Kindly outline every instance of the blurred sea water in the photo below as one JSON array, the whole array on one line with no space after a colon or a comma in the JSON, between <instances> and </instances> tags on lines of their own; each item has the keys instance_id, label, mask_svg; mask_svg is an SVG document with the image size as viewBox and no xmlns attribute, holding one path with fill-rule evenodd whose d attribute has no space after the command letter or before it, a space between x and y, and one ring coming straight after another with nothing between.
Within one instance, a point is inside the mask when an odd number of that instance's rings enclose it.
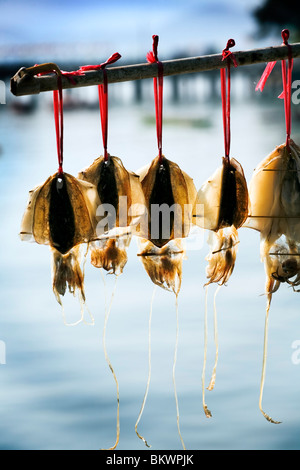
<instances>
[{"instance_id":1,"label":"blurred sea water","mask_svg":"<svg viewBox=\"0 0 300 470\"><path fill-rule=\"evenodd\" d=\"M5 346L5 363L0 363L0 449L97 449L110 447L115 442L117 405L115 383L104 357L102 339L105 309L105 295L109 299L114 287L115 277L103 275L87 261L85 275L87 304L95 320L94 326L81 323L73 328L64 325L61 309L52 293L49 248L20 241L18 234L29 191L57 170L56 146L52 111L46 102L33 113L22 114L2 105L0 112L0 188L1 237L0 340ZM206 402L213 416L207 420L202 409L202 387L201 380L204 349L205 257L208 252L205 232L200 246L187 245L187 258L184 262L182 285L178 300L179 334L175 376L180 414L181 433L187 449L300 449L300 366L292 361L292 343L300 338L299 298L284 284L274 296L270 314L267 369L263 403L265 411L283 423L275 426L265 420L258 409L266 299L263 295L265 278L263 265L259 257L259 234L246 228L239 230L240 241L236 265L228 285L221 288L216 299L218 319L219 357L215 389L206 393ZM134 238L128 250L128 263L118 280L107 327L106 345L120 388L120 440L118 449L145 449L144 443L137 438L134 427L144 395L148 371L148 325L153 286L137 256L137 244ZM154 295L151 330L151 350L152 364L149 394L138 429L154 449L182 449L177 429L172 372L176 334L175 295L157 288ZM163 149L165 155L193 177L197 188L215 171L223 155L223 134L220 103L168 104L164 108ZM248 99L236 99L232 104L232 137L231 154L242 164L248 182L256 165L285 139L283 103ZM148 119L155 112L151 104L111 106L109 113L109 152L121 158L125 167L134 171L150 162L157 154L155 127ZM64 170L75 175L103 152L98 109L65 111ZM208 337L206 375L207 387L214 362L213 298L216 286L208 288ZM65 315L71 321L80 316L79 304L65 294ZM295 122L293 136L300 142L299 122ZM206 126L191 125L191 118L204 120Z\"/></svg>"}]
</instances>

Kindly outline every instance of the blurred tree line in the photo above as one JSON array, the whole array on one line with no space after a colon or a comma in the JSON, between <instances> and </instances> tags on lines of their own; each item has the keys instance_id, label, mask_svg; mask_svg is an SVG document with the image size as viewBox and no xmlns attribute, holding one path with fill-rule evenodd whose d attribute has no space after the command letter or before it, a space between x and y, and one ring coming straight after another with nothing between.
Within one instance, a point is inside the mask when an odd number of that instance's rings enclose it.
<instances>
[{"instance_id":1,"label":"blurred tree line","mask_svg":"<svg viewBox=\"0 0 300 470\"><path fill-rule=\"evenodd\" d=\"M259 32L263 37L279 29L281 30L286 28L290 30L290 42L296 42L300 41L300 0L264 0L261 6L257 7L254 11L253 14L259 25Z\"/></svg>"}]
</instances>

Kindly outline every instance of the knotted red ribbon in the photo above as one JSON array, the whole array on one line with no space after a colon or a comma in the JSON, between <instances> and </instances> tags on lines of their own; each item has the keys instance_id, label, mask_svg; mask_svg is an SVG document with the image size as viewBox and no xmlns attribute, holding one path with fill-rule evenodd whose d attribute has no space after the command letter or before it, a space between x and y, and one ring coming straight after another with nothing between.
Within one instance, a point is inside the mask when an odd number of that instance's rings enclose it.
<instances>
[{"instance_id":1,"label":"knotted red ribbon","mask_svg":"<svg viewBox=\"0 0 300 470\"><path fill-rule=\"evenodd\" d=\"M55 73L57 76L57 88L59 89L53 91L53 102L54 116L56 136L57 150L59 168L58 169L58 173L61 174L63 173L63 103L62 80L62 76L66 77L74 84L76 83L72 76L81 75L85 75L81 70L73 71L62 71L54 64L55 68L51 68L47 69L48 64L40 65L36 64L37 70L43 68L44 70L35 75L40 76L45 75L51 73Z\"/></svg>"},{"instance_id":2,"label":"knotted red ribbon","mask_svg":"<svg viewBox=\"0 0 300 470\"><path fill-rule=\"evenodd\" d=\"M70 80L70 81L74 86L76 83L76 81L71 77L76 76L80 76L85 75L82 70L70 71L62 71L61 69L61 74Z\"/></svg>"},{"instance_id":3,"label":"knotted red ribbon","mask_svg":"<svg viewBox=\"0 0 300 470\"><path fill-rule=\"evenodd\" d=\"M156 123L157 141L158 145L159 157L160 163L162 160L162 131L163 109L163 64L158 60L157 51L159 37L156 35L152 35L153 43L153 50L148 52L146 56L148 63L157 63L158 67L158 77L154 77L153 81L154 85L154 99L155 103Z\"/></svg>"},{"instance_id":4,"label":"knotted red ribbon","mask_svg":"<svg viewBox=\"0 0 300 470\"><path fill-rule=\"evenodd\" d=\"M101 123L103 144L104 150L104 160L107 161L108 159L107 145L108 135L108 88L107 73L105 68L106 66L115 62L121 58L121 56L119 53L115 53L108 58L106 62L96 65L91 65L81 66L79 70L81 72L89 71L94 70L103 70L103 84L98 85L99 102Z\"/></svg>"},{"instance_id":5,"label":"knotted red ribbon","mask_svg":"<svg viewBox=\"0 0 300 470\"><path fill-rule=\"evenodd\" d=\"M291 47L288 43L289 35L289 29L284 29L281 34L283 41L282 45L288 47L288 64L286 64L286 60L281 61L282 70L283 92L277 97L284 100L285 117L286 125L286 145L289 151L290 136L291 132L291 97L292 75L293 63ZM265 85L268 78L276 63L276 60L268 63L255 89L256 91L258 90L263 91Z\"/></svg>"},{"instance_id":6,"label":"knotted red ribbon","mask_svg":"<svg viewBox=\"0 0 300 470\"><path fill-rule=\"evenodd\" d=\"M227 68L220 68L221 90L223 120L224 137L225 157L229 160L230 148L230 140L231 136L230 125L230 89L231 79L230 74L231 60L236 68L238 65L234 54L228 49L236 45L234 39L229 39L227 43L226 47L222 52L222 61L227 60ZM226 88L226 70L227 72L227 91Z\"/></svg>"},{"instance_id":7,"label":"knotted red ribbon","mask_svg":"<svg viewBox=\"0 0 300 470\"><path fill-rule=\"evenodd\" d=\"M64 76L69 79L72 84L75 85L76 83L76 81L71 77L76 76L80 76L85 75L83 71L79 70L73 71L66 71L60 70L60 74ZM57 69L53 69L49 68L51 69L41 72L40 72L35 75L40 76L45 75L53 72L57 73ZM35 67L39 67L39 65L35 63Z\"/></svg>"}]
</instances>

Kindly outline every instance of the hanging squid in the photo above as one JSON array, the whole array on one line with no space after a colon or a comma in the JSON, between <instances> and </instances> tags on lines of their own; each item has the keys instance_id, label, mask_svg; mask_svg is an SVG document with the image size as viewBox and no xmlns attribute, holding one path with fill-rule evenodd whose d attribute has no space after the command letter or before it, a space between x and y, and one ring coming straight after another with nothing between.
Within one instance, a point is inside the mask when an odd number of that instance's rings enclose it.
<instances>
[{"instance_id":1,"label":"hanging squid","mask_svg":"<svg viewBox=\"0 0 300 470\"><path fill-rule=\"evenodd\" d=\"M192 211L197 192L192 179L180 169L178 165L166 158L162 152L163 65L158 59L157 54L158 36L153 34L153 50L147 54L148 62L157 64L158 70L158 77L153 78L156 116L156 126L158 150L158 156L147 166L138 171L145 199L146 210L139 236L140 246L139 255L146 271L154 285L173 292L176 298L176 339L173 366L173 380L177 417L177 424L178 432L183 448L186 448L181 434L179 422L179 409L176 389L175 374L178 340L178 295L181 287L182 269L182 263L185 256L185 251L182 240L188 236L192 220ZM151 320L153 300L152 296L149 321L149 358L148 379L145 393L141 408L135 427L136 434L148 446L147 440L138 433L137 427L142 415L148 393L151 373L151 353L150 349L151 339Z\"/></svg>"},{"instance_id":2,"label":"hanging squid","mask_svg":"<svg viewBox=\"0 0 300 470\"><path fill-rule=\"evenodd\" d=\"M178 338L178 297L181 286L182 274L182 265L185 255L183 240L189 233L192 221L192 211L197 192L193 180L173 162L167 159L163 155L159 155L148 166L136 172L139 174L146 204L146 216L140 233L139 244L140 249L138 255L141 259L144 267L152 282L157 286L174 293L176 297L176 339L173 369L173 380L177 413L177 423L179 435L184 449L185 445L181 435L179 423L179 411L175 380L175 372ZM147 387L140 413L135 427L137 435L148 445L147 441L138 433L137 428L144 408L149 386L151 369L150 352L150 328L153 297L152 298L149 322L149 371Z\"/></svg>"},{"instance_id":3,"label":"hanging squid","mask_svg":"<svg viewBox=\"0 0 300 470\"><path fill-rule=\"evenodd\" d=\"M67 173L57 172L42 184L30 191L28 204L23 217L20 234L22 240L34 241L39 244L50 245L52 260L52 283L54 293L58 302L62 305L61 297L65 295L67 289L75 295L77 291L82 308L85 302L84 283L84 273L81 267L81 263L83 244L87 244L94 238L95 224L95 211L98 204L96 188L90 184L79 180Z\"/></svg>"},{"instance_id":4,"label":"hanging squid","mask_svg":"<svg viewBox=\"0 0 300 470\"><path fill-rule=\"evenodd\" d=\"M53 102L57 149L57 154L59 167L58 172L51 176L42 184L30 191L28 204L23 217L20 236L22 240L30 239L40 244L45 244L50 246L52 257L52 280L53 290L57 300L63 309L61 297L65 295L67 289L75 295L77 291L81 305L81 320L83 320L83 309L85 304L84 281L84 272L80 265L82 257L82 245L87 244L94 238L95 226L95 212L98 205L96 188L91 184L80 181L71 175L63 171L63 104L62 75L76 75L81 72L63 72L53 63L39 64L26 70L33 75L55 73L57 78L57 88L53 92Z\"/></svg>"},{"instance_id":5,"label":"hanging squid","mask_svg":"<svg viewBox=\"0 0 300 470\"><path fill-rule=\"evenodd\" d=\"M244 226L260 231L260 256L264 264L266 276L265 294L267 298L264 335L263 360L259 400L259 408L264 417L270 422L277 424L281 423L272 419L262 408L262 401L266 369L267 347L269 312L273 293L277 291L282 283L286 283L292 287L294 292L300 283L299 245L300 241L300 184L299 174L300 170L300 149L291 138L291 96L293 60L288 42L290 32L286 29L281 32L283 42L282 46L287 47L288 53L288 61L281 60L283 92L278 96L284 100L286 136L285 143L276 147L258 166L255 170L249 185L249 191L251 207L250 215ZM255 89L263 91L267 79L275 65L277 61L268 63Z\"/></svg>"},{"instance_id":6,"label":"hanging squid","mask_svg":"<svg viewBox=\"0 0 300 470\"><path fill-rule=\"evenodd\" d=\"M235 45L234 39L229 39L222 54L223 60L227 60L227 67L220 69L222 106L223 116L225 155L222 159L222 164L207 181L203 184L198 192L193 212L193 223L204 229L209 230L208 242L210 250L206 259L208 263L206 274L208 281L206 285L204 327L204 359L202 375L202 393L203 407L205 414L208 418L212 416L205 402L204 390L207 342L207 286L214 283L218 284L214 299L214 321L216 352L215 362L211 379L208 387L209 391L214 388L218 355L216 297L219 287L227 283L234 269L239 241L238 230L247 219L249 202L247 185L242 166L238 161L230 157L230 76L231 60L237 67L236 57L228 50ZM227 90L226 87L226 71L227 73Z\"/></svg>"},{"instance_id":7,"label":"hanging squid","mask_svg":"<svg viewBox=\"0 0 300 470\"><path fill-rule=\"evenodd\" d=\"M222 164L208 180L203 184L198 193L193 214L193 222L202 228L210 231L208 241L210 248L210 253L206 259L209 263L206 272L208 280L208 284L212 283L225 284L228 280L234 268L237 253L238 237L237 231L244 223L248 215L248 194L247 185L242 166L238 161L230 157L230 147L231 139L230 116L231 61L236 68L237 64L235 56L229 49L235 45L234 39L229 39L225 48L222 53L222 61L227 61L226 67L220 69L221 90L225 155L222 159ZM200 213L197 212L200 207Z\"/></svg>"},{"instance_id":8,"label":"hanging squid","mask_svg":"<svg viewBox=\"0 0 300 470\"><path fill-rule=\"evenodd\" d=\"M251 204L250 216L243 226L254 229L260 232L260 255L265 267L266 278L265 293L267 297L264 356L259 406L262 413L268 421L276 423L262 408L262 399L266 362L267 335L268 317L273 293L277 291L281 284L286 283L292 287L294 291L298 291L297 287L300 283L300 149L291 139L289 145L283 144L275 148L256 168L249 185L249 193Z\"/></svg>"},{"instance_id":9,"label":"hanging squid","mask_svg":"<svg viewBox=\"0 0 300 470\"><path fill-rule=\"evenodd\" d=\"M285 143L280 145L261 162L256 169L249 184L249 192L251 203L251 211L250 216L245 225L260 232L260 254L265 266L266 276L266 294L270 295L278 289L281 283L286 282L294 288L300 284L300 266L298 256L300 237L300 148L291 140L288 149Z\"/></svg>"},{"instance_id":10,"label":"hanging squid","mask_svg":"<svg viewBox=\"0 0 300 470\"><path fill-rule=\"evenodd\" d=\"M98 268L102 268L110 273L118 275L122 273L127 261L127 249L129 245L136 226L140 223L140 219L143 215L144 207L144 197L139 178L136 174L127 171L118 157L108 155L107 161L103 156L96 159L89 167L78 174L79 179L93 184L97 189L99 201L99 205L96 212L97 222L95 241L91 242L91 263Z\"/></svg>"},{"instance_id":11,"label":"hanging squid","mask_svg":"<svg viewBox=\"0 0 300 470\"><path fill-rule=\"evenodd\" d=\"M138 176L126 170L120 158L112 156L107 152L108 136L108 84L106 66L114 63L122 57L119 53L114 53L102 64L79 67L81 71L96 70L101 70L103 75L103 83L98 86L99 102L104 154L98 158L86 169L80 172L78 177L95 185L97 189L100 202L97 212L97 219L96 240L91 247L91 262L95 267L102 268L110 273L118 275L122 273L127 261L127 249L131 241L133 228L137 224L144 207L144 198Z\"/></svg>"},{"instance_id":12,"label":"hanging squid","mask_svg":"<svg viewBox=\"0 0 300 470\"><path fill-rule=\"evenodd\" d=\"M115 380L117 395L117 413L116 440L110 450L115 449L119 443L120 429L120 419L119 410L120 406L118 381L106 349L106 327L111 310L118 277L122 273L127 261L127 250L145 208L143 191L138 176L126 170L120 158L110 155L107 150L108 130L108 83L106 71L106 66L115 62L122 56L116 52L105 62L101 64L81 67L80 70L101 70L103 75L103 83L98 86L100 113L104 154L98 158L87 168L79 173L78 178L92 184L96 187L99 203L96 213L97 224L95 238L91 245L91 263L96 267L106 271L115 275L115 284L109 305L105 301L105 314L103 334L103 343L105 358ZM102 276L106 295L106 286L104 276Z\"/></svg>"},{"instance_id":13,"label":"hanging squid","mask_svg":"<svg viewBox=\"0 0 300 470\"><path fill-rule=\"evenodd\" d=\"M246 181L242 167L238 161L233 158L229 158L223 157L222 164L208 180L203 184L198 192L193 213L193 222L201 228L209 230L208 242L210 248L210 252L207 258L208 264L206 272L208 280L207 284L214 283L221 285L225 284L228 280L234 268L239 240L237 230L241 227L248 217L248 191Z\"/></svg>"},{"instance_id":14,"label":"hanging squid","mask_svg":"<svg viewBox=\"0 0 300 470\"><path fill-rule=\"evenodd\" d=\"M222 164L208 180L203 184L198 192L193 211L193 222L201 228L209 230L208 241L210 251L206 259L208 263L206 270L208 281L205 285L206 287L205 306L205 314L204 359L204 363L202 380L203 384L203 406L207 418L212 416L205 403L204 394L205 367L207 339L207 286L212 283L216 283L220 286L225 284L229 280L235 265L238 243L239 243L238 230L243 224L248 216L248 192L247 185L243 170L239 162L233 158L230 159L225 157L222 160ZM215 331L216 353L215 363L208 390L213 390L215 383L216 369L218 357L216 306L214 298L214 317ZM219 289L218 287L215 294L215 298Z\"/></svg>"},{"instance_id":15,"label":"hanging squid","mask_svg":"<svg viewBox=\"0 0 300 470\"><path fill-rule=\"evenodd\" d=\"M138 171L143 191L145 197L147 218L143 225L143 232L140 239L140 255L145 269L153 283L178 294L181 286L182 264L185 254L182 239L187 237L191 228L193 206L197 193L192 179L180 169L178 165L162 156L162 159L158 156L146 167Z\"/></svg>"}]
</instances>

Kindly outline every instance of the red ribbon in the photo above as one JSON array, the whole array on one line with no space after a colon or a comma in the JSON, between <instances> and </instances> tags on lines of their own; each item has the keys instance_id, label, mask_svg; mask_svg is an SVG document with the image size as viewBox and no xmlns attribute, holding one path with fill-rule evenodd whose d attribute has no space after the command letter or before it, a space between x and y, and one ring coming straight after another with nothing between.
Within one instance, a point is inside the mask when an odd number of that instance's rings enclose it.
<instances>
[{"instance_id":1,"label":"red ribbon","mask_svg":"<svg viewBox=\"0 0 300 470\"><path fill-rule=\"evenodd\" d=\"M229 161L230 147L230 139L231 135L230 126L230 87L231 83L230 72L231 60L236 68L238 65L236 59L233 53L228 49L235 45L235 41L233 39L229 39L227 43L226 47L222 52L222 61L227 60L227 68L220 68L221 90L222 108L223 120L224 138L225 156ZM227 91L226 88L226 70L227 72Z\"/></svg>"},{"instance_id":2,"label":"red ribbon","mask_svg":"<svg viewBox=\"0 0 300 470\"><path fill-rule=\"evenodd\" d=\"M289 29L284 29L281 34L283 41L282 45L288 46L288 64L286 64L286 60L281 61L282 70L283 92L277 97L284 100L285 117L286 125L286 145L289 151L290 138L291 130L291 95L292 75L293 63L291 47L288 43L289 35ZM258 90L263 91L266 82L277 61L275 61L268 63L255 89L256 91Z\"/></svg>"},{"instance_id":3,"label":"red ribbon","mask_svg":"<svg viewBox=\"0 0 300 470\"><path fill-rule=\"evenodd\" d=\"M56 69L49 69L49 70L38 73L37 76L45 75L51 73L55 73L57 76L57 85L58 89L53 91L53 102L54 116L56 136L57 150L59 168L58 169L58 173L61 174L63 173L63 103L62 80L62 75L66 77L74 84L76 83L72 76L81 75L85 75L81 70L67 72L60 70L60 74ZM38 64L35 65L38 66Z\"/></svg>"},{"instance_id":4,"label":"red ribbon","mask_svg":"<svg viewBox=\"0 0 300 470\"><path fill-rule=\"evenodd\" d=\"M70 81L74 86L76 83L76 81L71 77L76 76L80 76L85 75L82 70L77 70L75 71L61 71L61 74L70 80Z\"/></svg>"},{"instance_id":5,"label":"red ribbon","mask_svg":"<svg viewBox=\"0 0 300 470\"><path fill-rule=\"evenodd\" d=\"M96 65L88 65L80 67L79 71L82 72L93 70L103 70L103 84L98 85L99 102L101 123L103 144L104 150L104 160L107 161L108 159L107 145L108 135L108 90L107 73L105 68L106 66L115 62L121 58L121 56L119 53L115 53L108 58L106 62Z\"/></svg>"},{"instance_id":6,"label":"red ribbon","mask_svg":"<svg viewBox=\"0 0 300 470\"><path fill-rule=\"evenodd\" d=\"M155 102L156 122L157 141L158 145L159 155L159 161L162 162L162 131L163 109L163 64L158 60L157 51L158 42L159 38L156 34L152 36L153 42L153 50L147 53L146 58L149 63L157 63L158 67L158 77L154 77L153 81L154 85L154 98Z\"/></svg>"},{"instance_id":7,"label":"red ribbon","mask_svg":"<svg viewBox=\"0 0 300 470\"><path fill-rule=\"evenodd\" d=\"M262 92L264 88L266 82L271 72L276 64L276 61L273 61L268 63L255 89L255 91L261 90L260 91Z\"/></svg>"},{"instance_id":8,"label":"red ribbon","mask_svg":"<svg viewBox=\"0 0 300 470\"><path fill-rule=\"evenodd\" d=\"M57 85L58 89L53 91L53 102L54 116L56 136L57 149L58 163L59 164L58 173L61 174L63 173L63 103L62 82L61 75L65 75L74 74L74 72L63 72L62 71L60 75L57 70L53 69L36 74L39 76L51 73L55 73L57 76Z\"/></svg>"},{"instance_id":9,"label":"red ribbon","mask_svg":"<svg viewBox=\"0 0 300 470\"><path fill-rule=\"evenodd\" d=\"M58 162L59 164L58 173L61 174L63 173L63 104L62 83L61 76L57 75L58 90L53 90L53 96L54 114L56 134L57 148Z\"/></svg>"},{"instance_id":10,"label":"red ribbon","mask_svg":"<svg viewBox=\"0 0 300 470\"><path fill-rule=\"evenodd\" d=\"M76 76L80 76L85 75L83 71L79 70L73 71L64 71L60 70L61 74L62 75L69 79L72 84L75 85L76 83L76 81L71 77ZM50 69L47 71L41 72L36 75L39 76L40 76L48 74L53 72L57 73L57 71L52 69ZM38 64L35 64L35 66L38 66Z\"/></svg>"},{"instance_id":11,"label":"red ribbon","mask_svg":"<svg viewBox=\"0 0 300 470\"><path fill-rule=\"evenodd\" d=\"M115 62L121 58L121 55L118 53L114 53L113 55L108 58L106 62L96 65L90 65L82 66L79 68L79 72L89 71L94 70L102 70L106 67L104 66L111 64Z\"/></svg>"}]
</instances>

